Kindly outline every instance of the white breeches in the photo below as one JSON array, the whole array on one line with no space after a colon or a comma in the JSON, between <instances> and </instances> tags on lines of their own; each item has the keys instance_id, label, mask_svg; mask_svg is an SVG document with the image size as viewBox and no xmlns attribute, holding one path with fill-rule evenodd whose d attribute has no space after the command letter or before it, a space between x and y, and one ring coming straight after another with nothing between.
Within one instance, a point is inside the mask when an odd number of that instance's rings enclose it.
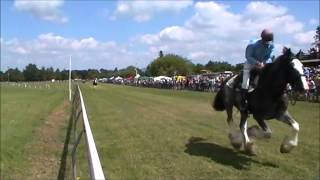
<instances>
[{"instance_id":1,"label":"white breeches","mask_svg":"<svg viewBox=\"0 0 320 180\"><path fill-rule=\"evenodd\" d=\"M243 72L242 87L244 89L249 89L250 77L250 72L251 70L254 66L248 63L244 63Z\"/></svg>"}]
</instances>

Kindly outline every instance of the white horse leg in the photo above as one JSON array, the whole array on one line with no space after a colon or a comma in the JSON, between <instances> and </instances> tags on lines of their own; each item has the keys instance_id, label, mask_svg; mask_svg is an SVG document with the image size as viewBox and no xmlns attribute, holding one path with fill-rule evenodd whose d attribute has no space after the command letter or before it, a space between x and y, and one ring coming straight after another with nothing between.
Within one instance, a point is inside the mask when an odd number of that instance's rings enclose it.
<instances>
[{"instance_id":1,"label":"white horse leg","mask_svg":"<svg viewBox=\"0 0 320 180\"><path fill-rule=\"evenodd\" d=\"M245 122L241 128L240 127L241 131L242 135L243 135L244 143L246 144L251 142L248 135L247 130L247 121L245 121Z\"/></svg>"},{"instance_id":2,"label":"white horse leg","mask_svg":"<svg viewBox=\"0 0 320 180\"><path fill-rule=\"evenodd\" d=\"M289 153L292 149L298 145L298 140L299 124L292 118L288 112L287 111L284 115L278 118L277 119L288 124L292 127L292 131L291 134L285 137L281 145L280 150L281 153Z\"/></svg>"},{"instance_id":3,"label":"white horse leg","mask_svg":"<svg viewBox=\"0 0 320 180\"><path fill-rule=\"evenodd\" d=\"M243 136L244 146L246 152L250 155L254 155L256 154L255 149L255 147L252 141L251 142L247 132L247 119L248 115L247 112L241 112L241 116L240 127L241 132Z\"/></svg>"}]
</instances>

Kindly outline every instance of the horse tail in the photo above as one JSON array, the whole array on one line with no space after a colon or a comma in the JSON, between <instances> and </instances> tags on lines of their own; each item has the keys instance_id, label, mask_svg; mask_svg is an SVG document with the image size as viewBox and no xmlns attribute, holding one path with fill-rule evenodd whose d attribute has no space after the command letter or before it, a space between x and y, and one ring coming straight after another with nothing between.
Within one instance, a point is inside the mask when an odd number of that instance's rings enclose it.
<instances>
[{"instance_id":1,"label":"horse tail","mask_svg":"<svg viewBox=\"0 0 320 180\"><path fill-rule=\"evenodd\" d=\"M212 104L213 108L217 111L222 111L226 109L226 108L224 104L224 89L225 88L221 87L216 96L215 97L215 98Z\"/></svg>"}]
</instances>

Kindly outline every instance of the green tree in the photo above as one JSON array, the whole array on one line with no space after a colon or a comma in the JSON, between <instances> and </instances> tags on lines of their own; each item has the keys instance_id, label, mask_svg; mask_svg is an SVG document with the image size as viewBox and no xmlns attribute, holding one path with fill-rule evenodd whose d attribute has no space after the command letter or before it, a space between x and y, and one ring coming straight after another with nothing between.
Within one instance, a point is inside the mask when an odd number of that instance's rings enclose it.
<instances>
[{"instance_id":1,"label":"green tree","mask_svg":"<svg viewBox=\"0 0 320 180\"><path fill-rule=\"evenodd\" d=\"M60 74L61 76L61 80L68 80L69 78L69 70L64 70L66 69L62 70Z\"/></svg>"},{"instance_id":2,"label":"green tree","mask_svg":"<svg viewBox=\"0 0 320 180\"><path fill-rule=\"evenodd\" d=\"M316 29L316 34L314 36L314 42L311 44L315 47L313 49L315 50L312 52L316 53L314 54L315 58L320 58L320 25L318 25Z\"/></svg>"},{"instance_id":3,"label":"green tree","mask_svg":"<svg viewBox=\"0 0 320 180\"><path fill-rule=\"evenodd\" d=\"M99 77L99 71L95 69L88 69L88 71L86 79L94 79Z\"/></svg>"},{"instance_id":4,"label":"green tree","mask_svg":"<svg viewBox=\"0 0 320 180\"><path fill-rule=\"evenodd\" d=\"M55 73L53 68L51 67L46 69L47 80L50 80L55 79Z\"/></svg>"},{"instance_id":5,"label":"green tree","mask_svg":"<svg viewBox=\"0 0 320 180\"><path fill-rule=\"evenodd\" d=\"M37 81L41 80L40 73L40 71L35 64L28 64L24 70L23 73L24 77L26 81Z\"/></svg>"},{"instance_id":6,"label":"green tree","mask_svg":"<svg viewBox=\"0 0 320 180\"><path fill-rule=\"evenodd\" d=\"M0 73L0 81L4 81L4 74L1 70Z\"/></svg>"},{"instance_id":7,"label":"green tree","mask_svg":"<svg viewBox=\"0 0 320 180\"><path fill-rule=\"evenodd\" d=\"M7 71L3 72L2 76L1 77L2 81L9 81L10 79L9 75L10 77L10 73L9 68Z\"/></svg>"},{"instance_id":8,"label":"green tree","mask_svg":"<svg viewBox=\"0 0 320 180\"><path fill-rule=\"evenodd\" d=\"M42 67L40 71L40 80L42 81L46 81L47 79L47 70L44 68L46 67Z\"/></svg>"},{"instance_id":9,"label":"green tree","mask_svg":"<svg viewBox=\"0 0 320 180\"><path fill-rule=\"evenodd\" d=\"M204 65L198 63L198 64L195 65L193 69L193 72L196 74L200 74L201 72L201 70L205 69Z\"/></svg>"},{"instance_id":10,"label":"green tree","mask_svg":"<svg viewBox=\"0 0 320 180\"><path fill-rule=\"evenodd\" d=\"M220 61L209 61L205 66L205 68L213 72L231 71L235 70L234 69L234 67L230 64L226 62Z\"/></svg>"},{"instance_id":11,"label":"green tree","mask_svg":"<svg viewBox=\"0 0 320 180\"><path fill-rule=\"evenodd\" d=\"M111 77L112 75L112 70L109 70L101 68L100 71L100 78Z\"/></svg>"},{"instance_id":12,"label":"green tree","mask_svg":"<svg viewBox=\"0 0 320 180\"><path fill-rule=\"evenodd\" d=\"M56 69L55 74L55 79L57 80L61 80L62 79L61 72L59 69Z\"/></svg>"},{"instance_id":13,"label":"green tree","mask_svg":"<svg viewBox=\"0 0 320 180\"><path fill-rule=\"evenodd\" d=\"M158 76L163 75L167 76L180 75L187 75L192 73L193 67L194 65L188 60L180 56L172 54L166 54L168 55L164 55L161 59L160 57L156 59L148 65L147 70L147 74L149 74L153 76Z\"/></svg>"},{"instance_id":14,"label":"green tree","mask_svg":"<svg viewBox=\"0 0 320 180\"><path fill-rule=\"evenodd\" d=\"M13 69L8 69L6 73L7 77L9 72L9 80L12 81L16 82L19 81L23 81L24 79L23 73L17 68Z\"/></svg>"},{"instance_id":15,"label":"green tree","mask_svg":"<svg viewBox=\"0 0 320 180\"><path fill-rule=\"evenodd\" d=\"M129 66L125 68L120 70L119 71L118 75L122 77L126 77L135 76L136 72L135 71L136 67L132 66Z\"/></svg>"},{"instance_id":16,"label":"green tree","mask_svg":"<svg viewBox=\"0 0 320 180\"><path fill-rule=\"evenodd\" d=\"M78 71L72 70L71 74L71 78L74 79L80 79L81 78L79 74L76 72Z\"/></svg>"},{"instance_id":17,"label":"green tree","mask_svg":"<svg viewBox=\"0 0 320 180\"><path fill-rule=\"evenodd\" d=\"M312 59L317 58L317 51L315 47L313 47L308 50L309 55L309 59Z\"/></svg>"},{"instance_id":18,"label":"green tree","mask_svg":"<svg viewBox=\"0 0 320 180\"><path fill-rule=\"evenodd\" d=\"M243 70L243 63L239 63L238 65L237 63L234 69L234 71L239 72Z\"/></svg>"},{"instance_id":19,"label":"green tree","mask_svg":"<svg viewBox=\"0 0 320 180\"><path fill-rule=\"evenodd\" d=\"M3 72L5 73L1 72L1 81L9 81L13 82L22 81L24 80L24 76L22 72L17 68L13 69L11 68L9 69L5 72Z\"/></svg>"}]
</instances>

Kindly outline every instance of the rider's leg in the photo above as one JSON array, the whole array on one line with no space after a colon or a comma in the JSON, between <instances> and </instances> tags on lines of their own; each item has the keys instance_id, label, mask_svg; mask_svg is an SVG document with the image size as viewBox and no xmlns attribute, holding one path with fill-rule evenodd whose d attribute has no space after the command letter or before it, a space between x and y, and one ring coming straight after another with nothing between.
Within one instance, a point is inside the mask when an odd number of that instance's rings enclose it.
<instances>
[{"instance_id":1,"label":"rider's leg","mask_svg":"<svg viewBox=\"0 0 320 180\"><path fill-rule=\"evenodd\" d=\"M258 84L259 78L259 74L256 74L255 78L254 79L253 88L256 88Z\"/></svg>"},{"instance_id":2,"label":"rider's leg","mask_svg":"<svg viewBox=\"0 0 320 180\"><path fill-rule=\"evenodd\" d=\"M247 106L246 98L248 91L250 80L250 75L251 65L247 63L244 64L243 73L242 85L241 88L242 86L241 93L241 97L240 110L246 110Z\"/></svg>"},{"instance_id":3,"label":"rider's leg","mask_svg":"<svg viewBox=\"0 0 320 180\"><path fill-rule=\"evenodd\" d=\"M249 87L250 75L251 65L247 63L245 63L243 69L243 77L242 81L243 79L242 84L242 89L248 89Z\"/></svg>"}]
</instances>

